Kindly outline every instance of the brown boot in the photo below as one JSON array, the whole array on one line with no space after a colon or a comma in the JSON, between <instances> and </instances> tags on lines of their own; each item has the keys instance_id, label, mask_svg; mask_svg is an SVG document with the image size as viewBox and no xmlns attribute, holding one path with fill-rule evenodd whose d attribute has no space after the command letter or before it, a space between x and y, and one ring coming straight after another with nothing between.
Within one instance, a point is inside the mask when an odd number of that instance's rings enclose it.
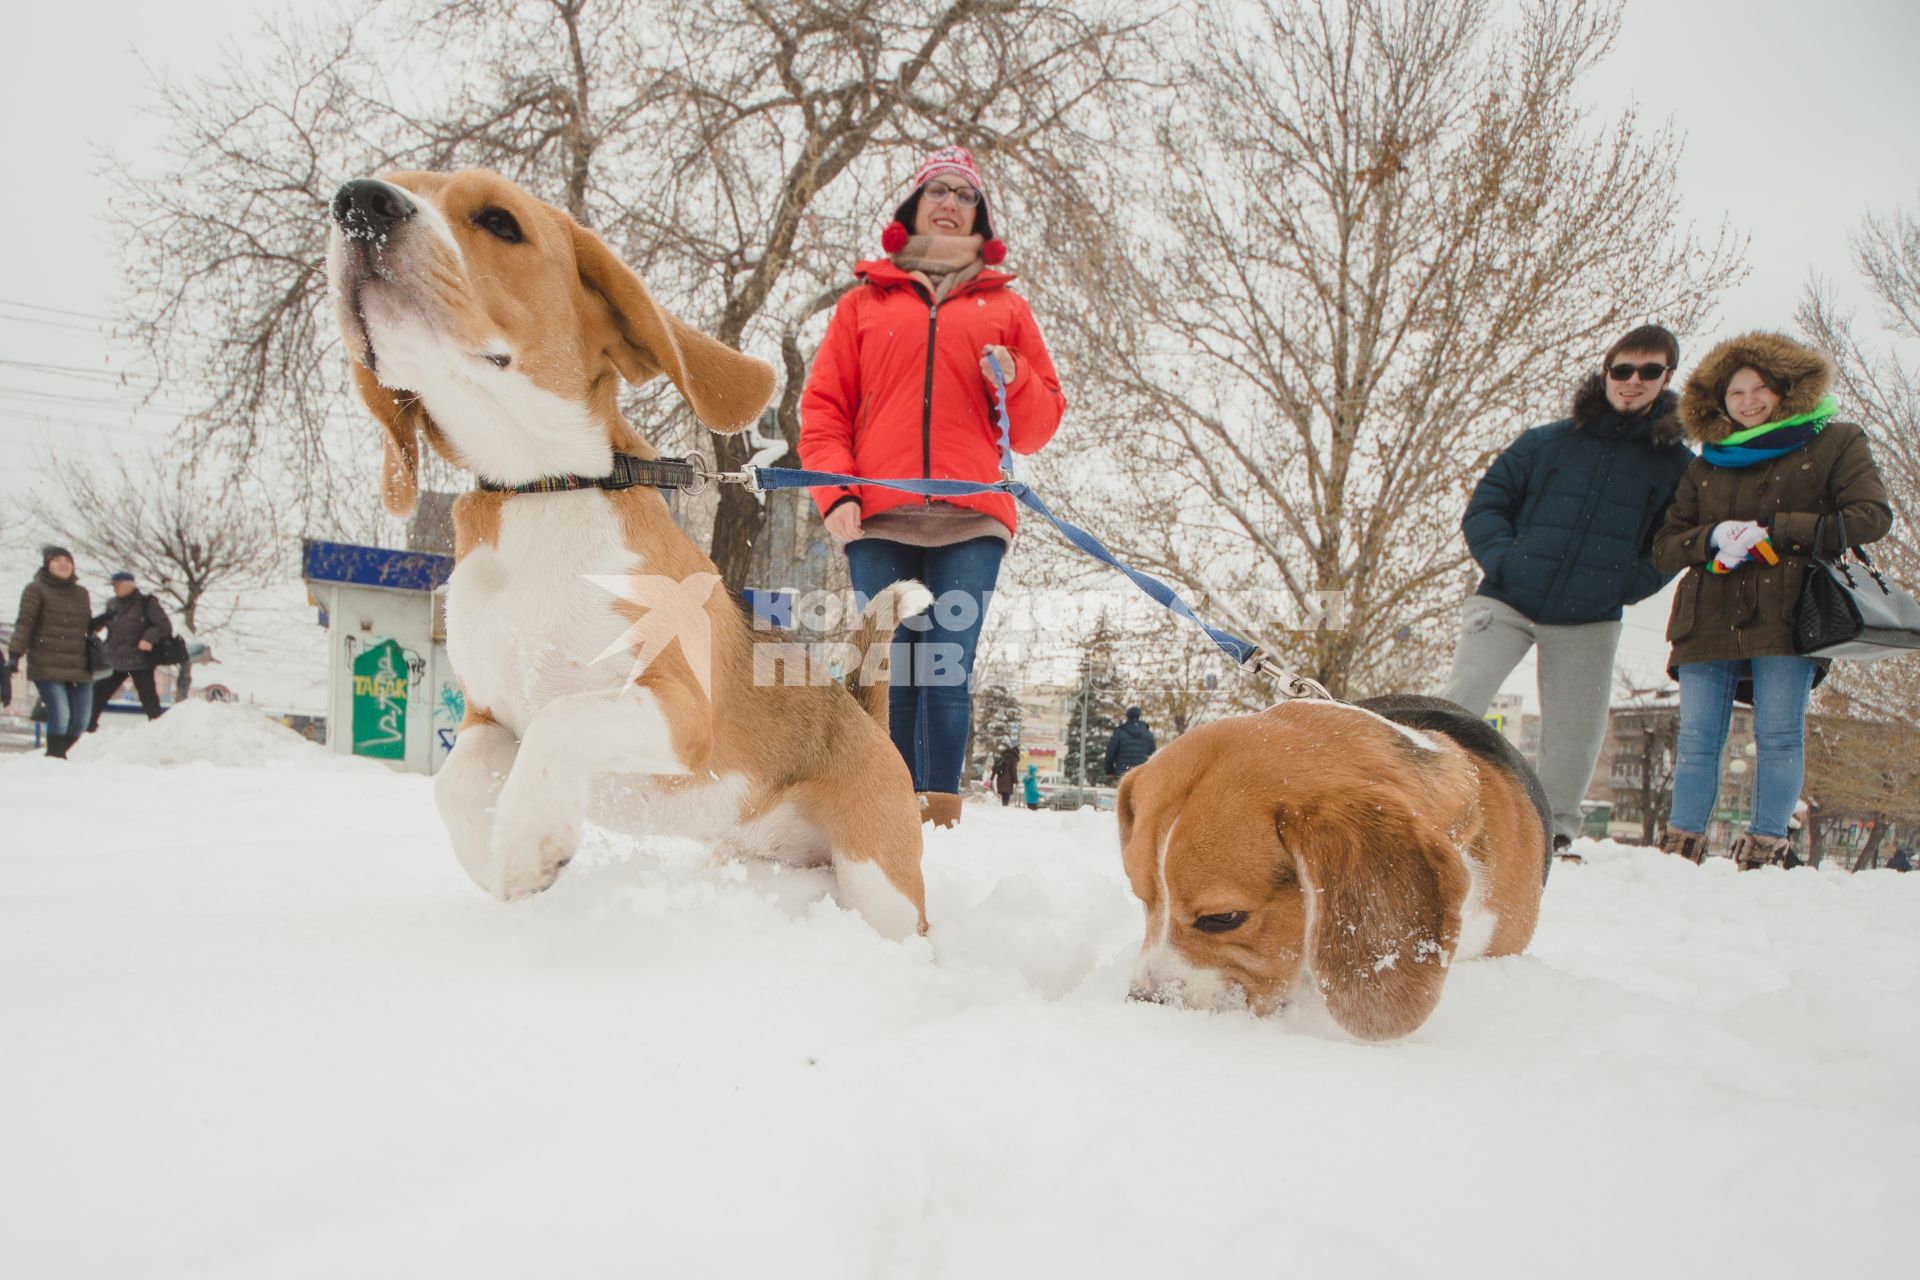
<instances>
[{"instance_id":1,"label":"brown boot","mask_svg":"<svg viewBox=\"0 0 1920 1280\"><path fill-rule=\"evenodd\" d=\"M962 809L961 796L950 793L920 793L922 823L930 822L939 827L955 827L960 820Z\"/></svg>"},{"instance_id":2,"label":"brown boot","mask_svg":"<svg viewBox=\"0 0 1920 1280\"><path fill-rule=\"evenodd\" d=\"M1782 861L1787 847L1787 838L1779 836L1768 836L1747 832L1735 838L1730 847L1730 856L1739 870L1743 871L1758 868Z\"/></svg>"},{"instance_id":3,"label":"brown boot","mask_svg":"<svg viewBox=\"0 0 1920 1280\"><path fill-rule=\"evenodd\" d=\"M1697 864L1701 863L1705 855L1706 840L1703 834L1668 828L1663 832L1658 846L1661 852L1682 857Z\"/></svg>"}]
</instances>

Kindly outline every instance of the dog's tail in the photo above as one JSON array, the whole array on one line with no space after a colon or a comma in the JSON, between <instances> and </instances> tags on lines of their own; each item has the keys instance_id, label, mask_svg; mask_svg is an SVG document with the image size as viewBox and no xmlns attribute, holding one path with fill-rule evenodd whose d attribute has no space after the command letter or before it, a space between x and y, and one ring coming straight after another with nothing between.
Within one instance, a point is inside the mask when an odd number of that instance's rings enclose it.
<instances>
[{"instance_id":1,"label":"dog's tail","mask_svg":"<svg viewBox=\"0 0 1920 1280\"><path fill-rule=\"evenodd\" d=\"M884 730L888 724L888 712L890 663L868 659L875 645L889 645L898 624L925 611L934 603L932 593L918 581L906 580L891 585L869 601L853 638L857 662L847 676L847 687Z\"/></svg>"}]
</instances>

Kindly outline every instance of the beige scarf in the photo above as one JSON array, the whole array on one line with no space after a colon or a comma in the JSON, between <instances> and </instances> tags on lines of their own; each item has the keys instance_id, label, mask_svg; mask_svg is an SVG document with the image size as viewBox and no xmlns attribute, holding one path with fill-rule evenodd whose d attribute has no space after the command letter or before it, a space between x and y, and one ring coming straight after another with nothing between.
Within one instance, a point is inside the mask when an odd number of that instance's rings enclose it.
<instances>
[{"instance_id":1,"label":"beige scarf","mask_svg":"<svg viewBox=\"0 0 1920 1280\"><path fill-rule=\"evenodd\" d=\"M977 275L983 265L980 255L983 239L980 235L958 236L916 235L909 238L906 245L889 258L896 266L912 275L927 288L936 305L960 285Z\"/></svg>"}]
</instances>

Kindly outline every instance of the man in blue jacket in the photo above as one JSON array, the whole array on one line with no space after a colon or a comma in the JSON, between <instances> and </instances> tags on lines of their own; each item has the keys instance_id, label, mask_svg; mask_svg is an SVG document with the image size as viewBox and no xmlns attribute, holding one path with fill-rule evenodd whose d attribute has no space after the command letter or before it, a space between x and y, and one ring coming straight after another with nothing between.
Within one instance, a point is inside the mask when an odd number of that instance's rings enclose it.
<instances>
[{"instance_id":1,"label":"man in blue jacket","mask_svg":"<svg viewBox=\"0 0 1920 1280\"><path fill-rule=\"evenodd\" d=\"M1578 385L1569 418L1528 430L1498 457L1475 488L1461 525L1483 577L1468 605L1444 696L1480 716L1530 647L1537 647L1542 726L1539 774L1553 808L1555 847L1565 847L1580 830L1581 806L1604 736L1624 606L1656 594L1668 579L1651 562L1651 544L1692 455L1683 441L1670 384L1678 361L1678 339L1661 325L1645 325L1622 336L1608 351L1600 369Z\"/></svg>"},{"instance_id":2,"label":"man in blue jacket","mask_svg":"<svg viewBox=\"0 0 1920 1280\"><path fill-rule=\"evenodd\" d=\"M1117 781L1131 769L1146 762L1156 750L1156 742L1149 726L1141 719L1142 709L1137 706L1128 706L1125 711L1125 720L1111 733L1104 757L1104 769L1106 776Z\"/></svg>"}]
</instances>

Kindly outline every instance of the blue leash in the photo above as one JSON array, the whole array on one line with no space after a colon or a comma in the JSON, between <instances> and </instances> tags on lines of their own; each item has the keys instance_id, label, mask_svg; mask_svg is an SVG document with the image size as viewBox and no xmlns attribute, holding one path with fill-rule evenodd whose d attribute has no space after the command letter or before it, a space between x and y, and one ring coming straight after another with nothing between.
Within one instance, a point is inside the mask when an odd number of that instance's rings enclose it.
<instances>
[{"instance_id":1,"label":"blue leash","mask_svg":"<svg viewBox=\"0 0 1920 1280\"><path fill-rule=\"evenodd\" d=\"M793 468L749 467L720 479L735 480L757 491L856 485L882 488L928 497L954 497L996 492L1007 494L1051 523L1070 543L1088 555L1120 571L1154 601L1201 628L1213 642L1239 666L1280 678L1288 697L1332 697L1320 684L1286 670L1251 642L1202 620L1176 591L1158 579L1124 564L1091 533L1053 513L1033 491L1014 477L1004 375L996 355L986 353L994 383L993 415L998 429L1001 481L980 482L945 479L880 479Z\"/></svg>"}]
</instances>

